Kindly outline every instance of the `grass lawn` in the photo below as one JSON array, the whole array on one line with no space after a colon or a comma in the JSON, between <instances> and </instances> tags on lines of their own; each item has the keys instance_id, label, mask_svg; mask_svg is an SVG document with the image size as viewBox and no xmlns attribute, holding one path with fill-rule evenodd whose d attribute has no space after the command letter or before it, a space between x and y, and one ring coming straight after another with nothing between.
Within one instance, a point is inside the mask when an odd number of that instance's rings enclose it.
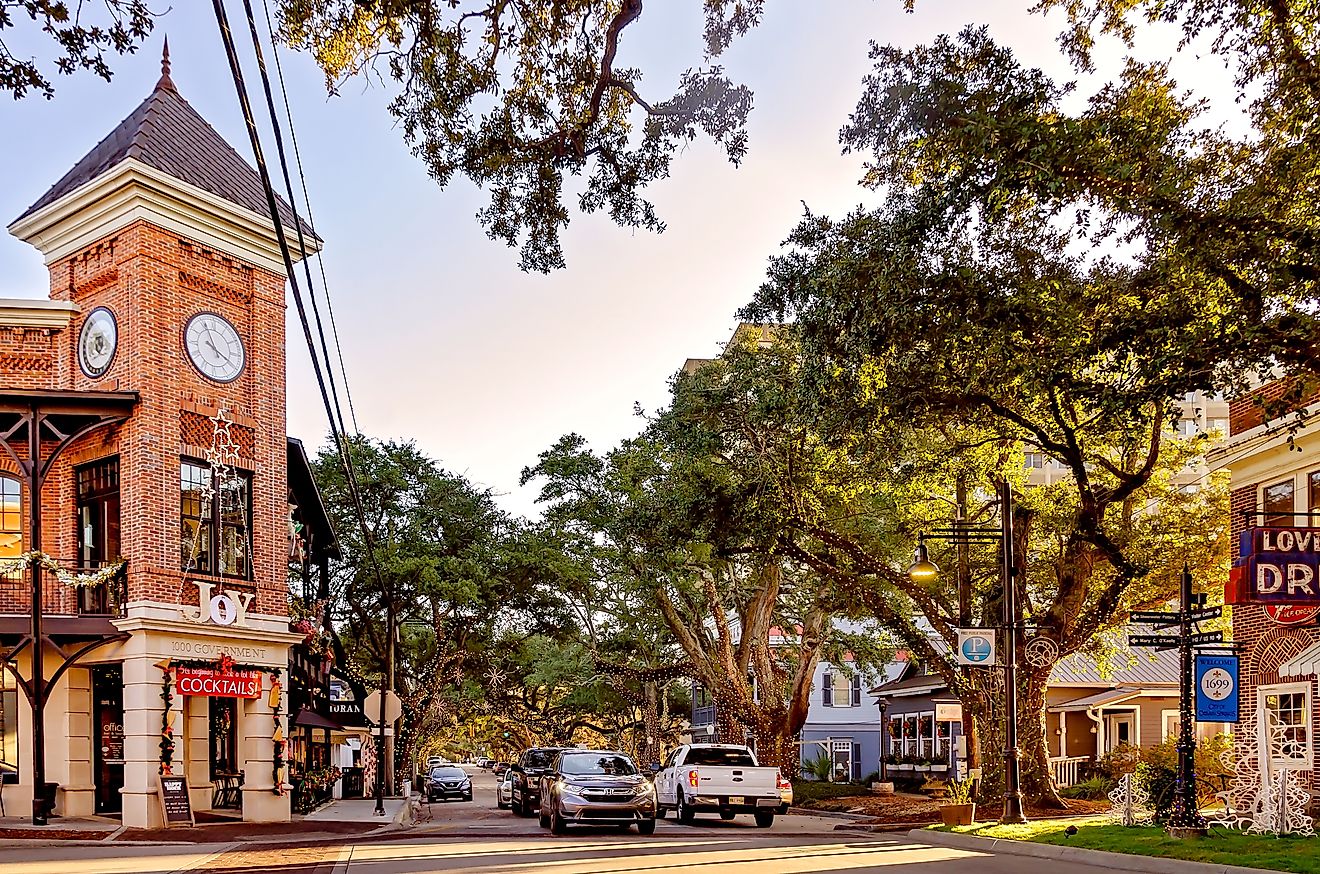
<instances>
[{"instance_id":1,"label":"grass lawn","mask_svg":"<svg viewBox=\"0 0 1320 874\"><path fill-rule=\"evenodd\" d=\"M955 832L990 838L1003 838L1116 852L1251 867L1303 874L1320 874L1320 838L1258 836L1213 829L1208 837L1197 840L1180 840L1169 837L1163 829L1154 827L1125 828L1104 817L1031 822L1024 825L979 824L951 829ZM1070 838L1063 832L1070 824L1078 826L1078 833Z\"/></svg>"}]
</instances>

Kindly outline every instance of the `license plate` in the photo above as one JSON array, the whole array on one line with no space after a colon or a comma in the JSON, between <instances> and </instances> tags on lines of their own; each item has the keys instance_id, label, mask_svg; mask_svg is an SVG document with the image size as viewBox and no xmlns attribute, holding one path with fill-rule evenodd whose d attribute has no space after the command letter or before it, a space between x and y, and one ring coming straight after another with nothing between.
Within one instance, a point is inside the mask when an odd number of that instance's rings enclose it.
<instances>
[{"instance_id":1,"label":"license plate","mask_svg":"<svg viewBox=\"0 0 1320 874\"><path fill-rule=\"evenodd\" d=\"M729 800L729 804L734 805L741 805L745 803L744 796L730 796Z\"/></svg>"}]
</instances>

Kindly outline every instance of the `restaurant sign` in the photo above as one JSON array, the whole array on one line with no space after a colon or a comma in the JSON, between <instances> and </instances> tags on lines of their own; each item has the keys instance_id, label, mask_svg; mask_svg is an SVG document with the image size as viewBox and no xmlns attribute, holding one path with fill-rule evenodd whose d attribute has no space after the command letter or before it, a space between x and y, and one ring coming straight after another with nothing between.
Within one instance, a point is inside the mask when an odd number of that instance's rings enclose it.
<instances>
[{"instance_id":1,"label":"restaurant sign","mask_svg":"<svg viewBox=\"0 0 1320 874\"><path fill-rule=\"evenodd\" d=\"M1241 535L1240 556L1232 575L1240 600L1281 604L1320 605L1320 528L1272 527L1256 527L1245 530Z\"/></svg>"},{"instance_id":2,"label":"restaurant sign","mask_svg":"<svg viewBox=\"0 0 1320 874\"><path fill-rule=\"evenodd\" d=\"M233 670L224 671L208 668L177 667L175 671L176 675L176 687L179 694L193 696L226 697L255 699L260 697L262 689L261 674L256 671Z\"/></svg>"}]
</instances>

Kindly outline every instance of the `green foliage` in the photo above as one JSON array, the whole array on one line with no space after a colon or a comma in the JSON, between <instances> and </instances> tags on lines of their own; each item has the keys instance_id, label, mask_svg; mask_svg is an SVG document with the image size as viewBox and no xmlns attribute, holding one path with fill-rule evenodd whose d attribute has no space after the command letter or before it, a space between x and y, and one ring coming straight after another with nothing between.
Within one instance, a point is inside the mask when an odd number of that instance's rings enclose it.
<instances>
[{"instance_id":1,"label":"green foliage","mask_svg":"<svg viewBox=\"0 0 1320 874\"><path fill-rule=\"evenodd\" d=\"M947 781L945 803L952 805L972 804L974 784L972 780L962 780L952 779Z\"/></svg>"},{"instance_id":2,"label":"green foliage","mask_svg":"<svg viewBox=\"0 0 1320 874\"><path fill-rule=\"evenodd\" d=\"M1065 798L1072 799L1095 800L1103 800L1114 787L1115 783L1110 779L1102 775L1097 775L1068 787L1060 789L1060 795Z\"/></svg>"},{"instance_id":3,"label":"green foliage","mask_svg":"<svg viewBox=\"0 0 1320 874\"><path fill-rule=\"evenodd\" d=\"M618 224L660 231L664 226L651 203L640 195L646 184L668 176L674 152L702 134L713 138L736 164L747 150L746 120L753 99L749 89L733 84L715 61L732 40L759 22L763 0L705 0L707 58L681 75L676 93L666 99L642 97L642 71L626 65L625 30L632 37L644 10L642 0L513 0L506 2L460 0L439 4L425 0L281 0L278 7L284 36L292 46L309 51L323 69L332 95L352 76L374 71L395 81L400 90L389 106L413 150L442 187L457 173L490 190L490 202L478 215L491 238L520 246L523 269L546 271L564 266L559 234L570 218L564 191L565 176L586 177L577 205L585 212L606 211Z\"/></svg>"},{"instance_id":4,"label":"green foliage","mask_svg":"<svg viewBox=\"0 0 1320 874\"><path fill-rule=\"evenodd\" d=\"M63 0L8 0L0 5L0 90L9 91L16 101L35 91L49 100L54 94L54 88L48 72L41 67L36 58L16 57L3 35L5 31L15 27L15 21L27 20L54 43L60 53L52 62L58 73L69 75L79 70L87 70L108 81L113 74L105 57L107 52L131 53L151 31L154 23L154 14L145 0L103 0L104 12L98 16L80 2L73 8Z\"/></svg>"},{"instance_id":5,"label":"green foliage","mask_svg":"<svg viewBox=\"0 0 1320 874\"><path fill-rule=\"evenodd\" d=\"M869 794L869 790L865 787L852 783L833 783L825 781L809 780L811 781L795 781L793 785L794 805L809 805L813 801L834 798L841 798L861 796Z\"/></svg>"},{"instance_id":6,"label":"green foliage","mask_svg":"<svg viewBox=\"0 0 1320 874\"><path fill-rule=\"evenodd\" d=\"M807 760L803 766L803 772L818 781L831 782L833 775L833 764L828 754L821 750L816 756Z\"/></svg>"}]
</instances>

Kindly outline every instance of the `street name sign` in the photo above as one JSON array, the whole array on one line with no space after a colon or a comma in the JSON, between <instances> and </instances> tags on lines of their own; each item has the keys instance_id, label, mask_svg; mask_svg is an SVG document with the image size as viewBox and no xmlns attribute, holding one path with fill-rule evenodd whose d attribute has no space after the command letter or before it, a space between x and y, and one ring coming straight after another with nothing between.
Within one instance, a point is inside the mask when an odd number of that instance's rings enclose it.
<instances>
[{"instance_id":1,"label":"street name sign","mask_svg":"<svg viewBox=\"0 0 1320 874\"><path fill-rule=\"evenodd\" d=\"M1209 644L1222 643L1223 639L1223 631L1213 631L1201 633L1191 635L1190 640L1192 645L1196 646Z\"/></svg>"},{"instance_id":2,"label":"street name sign","mask_svg":"<svg viewBox=\"0 0 1320 874\"><path fill-rule=\"evenodd\" d=\"M1178 624L1181 616L1177 613L1141 611L1133 611L1130 615L1130 622L1137 624L1145 624L1161 626L1169 626Z\"/></svg>"},{"instance_id":3,"label":"street name sign","mask_svg":"<svg viewBox=\"0 0 1320 874\"><path fill-rule=\"evenodd\" d=\"M1176 635L1129 635L1128 640L1129 646L1140 647L1176 647L1179 643L1180 638Z\"/></svg>"},{"instance_id":4,"label":"street name sign","mask_svg":"<svg viewBox=\"0 0 1320 874\"><path fill-rule=\"evenodd\" d=\"M1213 607L1200 609L1192 612L1189 618L1194 622L1205 621L1222 617L1222 606L1215 606Z\"/></svg>"}]
</instances>

